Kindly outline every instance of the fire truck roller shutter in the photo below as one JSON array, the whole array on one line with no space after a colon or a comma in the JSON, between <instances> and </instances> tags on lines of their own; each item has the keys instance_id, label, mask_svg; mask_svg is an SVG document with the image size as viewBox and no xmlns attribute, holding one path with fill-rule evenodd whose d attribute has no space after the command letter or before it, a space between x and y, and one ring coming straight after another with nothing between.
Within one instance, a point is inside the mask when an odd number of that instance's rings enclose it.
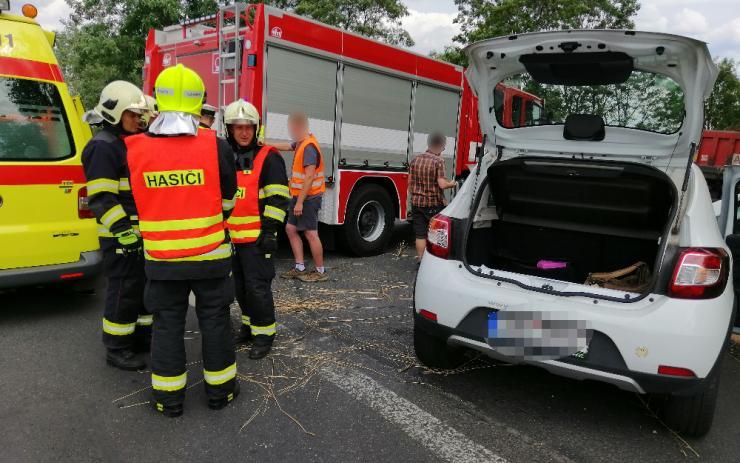
<instances>
[{"instance_id":1,"label":"fire truck roller shutter","mask_svg":"<svg viewBox=\"0 0 740 463\"><path fill-rule=\"evenodd\" d=\"M419 83L416 90L415 102L413 146L412 156L426 151L428 135L438 131L446 136L446 147L442 154L445 165L445 174L448 179L455 177L455 160L459 105L460 97L459 93ZM452 190L445 190L445 194L448 200L451 199Z\"/></svg>"},{"instance_id":2,"label":"fire truck roller shutter","mask_svg":"<svg viewBox=\"0 0 740 463\"><path fill-rule=\"evenodd\" d=\"M300 53L293 52L272 46L268 48L267 61L267 115L265 119L265 137L269 140L290 141L287 129L287 120L290 113L297 111L305 112L309 118L309 124L311 131L318 139L324 159L326 177L331 176L335 119L336 97L337 63ZM289 173L292 166L293 152L283 153Z\"/></svg>"},{"instance_id":3,"label":"fire truck roller shutter","mask_svg":"<svg viewBox=\"0 0 740 463\"><path fill-rule=\"evenodd\" d=\"M411 106L412 85L410 81L346 65L344 72L343 85L341 148L340 157L346 159L348 165L362 166L366 160L371 167L384 167L387 161L389 167L401 168L407 160Z\"/></svg>"}]
</instances>

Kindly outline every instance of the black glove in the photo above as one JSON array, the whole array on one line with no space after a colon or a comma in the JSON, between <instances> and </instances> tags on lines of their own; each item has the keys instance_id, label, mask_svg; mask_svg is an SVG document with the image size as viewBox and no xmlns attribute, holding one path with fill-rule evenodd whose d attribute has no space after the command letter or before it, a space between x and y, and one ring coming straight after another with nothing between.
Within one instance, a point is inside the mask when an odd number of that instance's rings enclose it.
<instances>
[{"instance_id":1,"label":"black glove","mask_svg":"<svg viewBox=\"0 0 740 463\"><path fill-rule=\"evenodd\" d=\"M138 253L142 250L142 245L141 238L136 234L132 228L130 228L122 232L114 234L116 238L119 246L122 250L124 254L133 254Z\"/></svg>"},{"instance_id":2,"label":"black glove","mask_svg":"<svg viewBox=\"0 0 740 463\"><path fill-rule=\"evenodd\" d=\"M256 244L262 254L271 254L277 251L278 247L277 240L277 232L271 231L263 230Z\"/></svg>"}]
</instances>

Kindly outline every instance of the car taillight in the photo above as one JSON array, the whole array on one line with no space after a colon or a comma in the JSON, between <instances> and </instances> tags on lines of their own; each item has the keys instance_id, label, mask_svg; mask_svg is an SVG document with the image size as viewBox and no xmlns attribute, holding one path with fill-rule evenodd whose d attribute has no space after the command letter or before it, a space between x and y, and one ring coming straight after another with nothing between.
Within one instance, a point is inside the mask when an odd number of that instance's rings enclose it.
<instances>
[{"instance_id":1,"label":"car taillight","mask_svg":"<svg viewBox=\"0 0 740 463\"><path fill-rule=\"evenodd\" d=\"M682 250L678 257L672 280L669 285L668 293L671 297L687 299L706 299L716 297L724 291L727 280L729 263L727 253L721 248L687 248Z\"/></svg>"},{"instance_id":2,"label":"car taillight","mask_svg":"<svg viewBox=\"0 0 740 463\"><path fill-rule=\"evenodd\" d=\"M431 219L428 227L427 244L427 251L434 256L445 259L449 258L450 253L451 239L451 218L438 214Z\"/></svg>"},{"instance_id":3,"label":"car taillight","mask_svg":"<svg viewBox=\"0 0 740 463\"><path fill-rule=\"evenodd\" d=\"M90 209L89 210L87 191L86 187L83 187L78 190L78 217L81 219L91 219L95 217Z\"/></svg>"},{"instance_id":4,"label":"car taillight","mask_svg":"<svg viewBox=\"0 0 740 463\"><path fill-rule=\"evenodd\" d=\"M688 377L696 377L695 373L691 370L686 368L681 367L667 366L663 365L659 365L658 370L658 374L671 376Z\"/></svg>"}]
</instances>

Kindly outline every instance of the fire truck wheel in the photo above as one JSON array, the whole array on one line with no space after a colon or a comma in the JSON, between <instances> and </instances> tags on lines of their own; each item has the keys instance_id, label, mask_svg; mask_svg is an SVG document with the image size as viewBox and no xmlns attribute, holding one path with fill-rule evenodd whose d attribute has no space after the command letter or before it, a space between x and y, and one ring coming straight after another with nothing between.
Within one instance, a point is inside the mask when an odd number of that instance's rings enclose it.
<instances>
[{"instance_id":1,"label":"fire truck wheel","mask_svg":"<svg viewBox=\"0 0 740 463\"><path fill-rule=\"evenodd\" d=\"M366 256L375 255L383 252L391 236L394 222L394 207L387 191L378 185L370 184L361 187L353 192L348 205L345 223L342 228L343 241L349 251L359 256Z\"/></svg>"}]
</instances>

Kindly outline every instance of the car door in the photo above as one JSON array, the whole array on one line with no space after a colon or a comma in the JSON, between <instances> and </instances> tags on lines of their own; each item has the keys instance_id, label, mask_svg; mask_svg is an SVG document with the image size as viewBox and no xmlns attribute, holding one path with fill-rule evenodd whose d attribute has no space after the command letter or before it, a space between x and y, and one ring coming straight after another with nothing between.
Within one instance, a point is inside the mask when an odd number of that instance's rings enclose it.
<instances>
[{"instance_id":1,"label":"car door","mask_svg":"<svg viewBox=\"0 0 740 463\"><path fill-rule=\"evenodd\" d=\"M733 281L736 297L740 296L740 165L729 165L725 167L723 177L723 188L721 214L718 223L728 246L732 254L733 266L734 270L733 277ZM736 333L740 333L740 315L736 312L734 331Z\"/></svg>"}]
</instances>

